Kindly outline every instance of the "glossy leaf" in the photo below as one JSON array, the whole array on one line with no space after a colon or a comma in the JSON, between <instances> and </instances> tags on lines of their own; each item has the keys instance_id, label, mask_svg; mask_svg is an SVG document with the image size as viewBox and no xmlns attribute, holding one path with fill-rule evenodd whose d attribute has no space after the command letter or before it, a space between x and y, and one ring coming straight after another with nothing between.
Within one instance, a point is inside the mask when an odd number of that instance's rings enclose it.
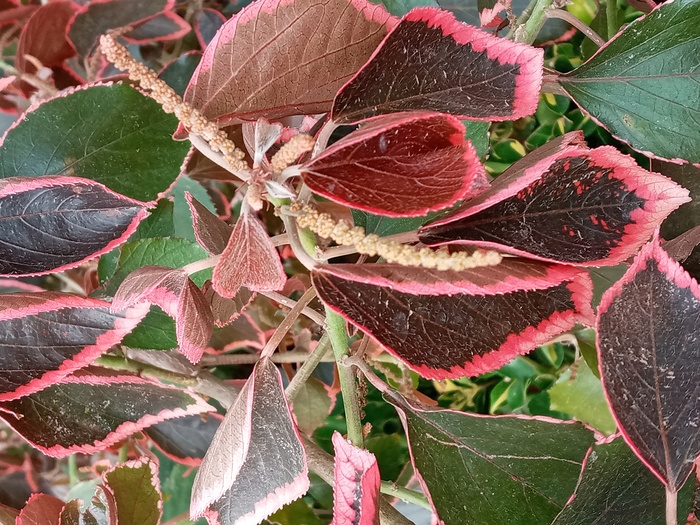
<instances>
[{"instance_id":1,"label":"glossy leaf","mask_svg":"<svg viewBox=\"0 0 700 525\"><path fill-rule=\"evenodd\" d=\"M201 111L208 119L216 121L222 126L242 120L255 120L261 116L272 120L286 116L327 112L338 89L365 63L387 32L386 25L391 26L396 22L383 8L363 0L298 0L292 3L278 0L265 0L249 5L224 24L208 47L187 91L185 100ZM301 38L305 45L298 45Z\"/></svg>"},{"instance_id":2,"label":"glossy leaf","mask_svg":"<svg viewBox=\"0 0 700 525\"><path fill-rule=\"evenodd\" d=\"M205 206L197 200L189 193L185 193L185 197L191 213L193 221L194 234L198 243L211 255L218 255L222 253L226 247L233 230L229 225L220 219Z\"/></svg>"},{"instance_id":3,"label":"glossy leaf","mask_svg":"<svg viewBox=\"0 0 700 525\"><path fill-rule=\"evenodd\" d=\"M205 515L211 524L238 525L245 523L257 523L305 493L309 486L308 471L305 452L285 397L279 373L269 359L263 359L258 364L226 416L197 474L193 490L190 512L193 517ZM261 468L265 475L261 476Z\"/></svg>"},{"instance_id":4,"label":"glossy leaf","mask_svg":"<svg viewBox=\"0 0 700 525\"><path fill-rule=\"evenodd\" d=\"M135 377L81 375L68 377L40 391L15 400L0 403L0 416L29 443L49 456L64 457L76 452L90 454L103 450L136 432L158 422L177 417L211 411L214 409L197 396L181 389Z\"/></svg>"},{"instance_id":5,"label":"glossy leaf","mask_svg":"<svg viewBox=\"0 0 700 525\"><path fill-rule=\"evenodd\" d=\"M161 422L147 428L144 432L163 453L176 462L191 466L199 466L221 423L222 417L214 412L203 417L199 415L188 416Z\"/></svg>"},{"instance_id":6,"label":"glossy leaf","mask_svg":"<svg viewBox=\"0 0 700 525\"><path fill-rule=\"evenodd\" d=\"M553 521L551 525L588 525L592 523L599 525L628 525L632 516L635 522L652 524L657 523L665 523L665 492L663 487L639 460L621 438L608 443L594 446L587 457L574 498ZM692 481L679 495L677 523L684 523L689 513L692 495Z\"/></svg>"},{"instance_id":7,"label":"glossy leaf","mask_svg":"<svg viewBox=\"0 0 700 525\"><path fill-rule=\"evenodd\" d=\"M234 298L242 286L252 291L277 291L283 288L287 278L281 263L279 255L275 247L272 243L262 222L251 213L242 213L236 224L226 247L222 253L219 261L214 270L212 281L213 289L224 298Z\"/></svg>"},{"instance_id":8,"label":"glossy leaf","mask_svg":"<svg viewBox=\"0 0 700 525\"><path fill-rule=\"evenodd\" d=\"M62 510L64 505L63 501L51 495L36 493L31 496L27 502L26 506L21 510L15 521L15 525L59 525Z\"/></svg>"},{"instance_id":9,"label":"glossy leaf","mask_svg":"<svg viewBox=\"0 0 700 525\"><path fill-rule=\"evenodd\" d=\"M2 296L0 307L0 402L36 392L62 379L76 370L89 364L117 343L137 325L146 312L144 307L130 308L117 315L109 312L109 302L56 292L18 293Z\"/></svg>"},{"instance_id":10,"label":"glossy leaf","mask_svg":"<svg viewBox=\"0 0 700 525\"><path fill-rule=\"evenodd\" d=\"M700 116L700 93L698 87L700 56L697 52L697 40L700 36L700 4L694 0L674 0L663 5L644 17L635 20L583 65L559 79L561 85L583 109L609 129L613 135L627 142L637 150L656 156L671 159L682 159L694 163L700 162L700 129L696 124Z\"/></svg>"},{"instance_id":11,"label":"glossy leaf","mask_svg":"<svg viewBox=\"0 0 700 525\"><path fill-rule=\"evenodd\" d=\"M107 252L126 241L147 214L146 207L143 203L122 196L101 185L86 179L71 177L14 177L0 180L0 220L3 224L0 234L0 275L35 275L68 269Z\"/></svg>"},{"instance_id":12,"label":"glossy leaf","mask_svg":"<svg viewBox=\"0 0 700 525\"><path fill-rule=\"evenodd\" d=\"M420 241L431 245L449 243L475 244L542 260L587 266L614 265L630 257L650 236L663 219L688 199L688 191L664 177L642 169L631 158L608 146L590 150L571 146L539 161L506 186L502 183L483 193L464 210L450 217L425 226L419 232Z\"/></svg>"},{"instance_id":13,"label":"glossy leaf","mask_svg":"<svg viewBox=\"0 0 700 525\"><path fill-rule=\"evenodd\" d=\"M97 85L63 94L31 108L5 135L0 152L0 178L20 176L68 175L91 179L123 195L143 201L152 201L168 189L175 179L188 149L186 144L173 141L171 136L178 122L174 115L165 114L157 103L131 87L123 85Z\"/></svg>"},{"instance_id":14,"label":"glossy leaf","mask_svg":"<svg viewBox=\"0 0 700 525\"><path fill-rule=\"evenodd\" d=\"M112 301L111 309L118 312L130 306L144 301L158 306L175 320L177 341L180 352L192 362L197 363L201 357L212 333L214 320L209 303L202 292L191 280L183 270L157 266L143 266L128 275L121 284Z\"/></svg>"},{"instance_id":15,"label":"glossy leaf","mask_svg":"<svg viewBox=\"0 0 700 525\"><path fill-rule=\"evenodd\" d=\"M346 440L336 431L333 435L332 440L335 454L334 469L334 492L333 525L379 525L379 492L381 479L376 457L365 449L354 446Z\"/></svg>"},{"instance_id":16,"label":"glossy leaf","mask_svg":"<svg viewBox=\"0 0 700 525\"><path fill-rule=\"evenodd\" d=\"M343 123L355 122L383 114L404 111L425 110L451 114L466 119L491 121L514 120L534 113L537 105L542 77L543 51L532 47L492 36L476 28L458 22L451 13L430 7L415 9L405 16L386 38L367 64L341 89L333 103L332 120Z\"/></svg>"},{"instance_id":17,"label":"glossy leaf","mask_svg":"<svg viewBox=\"0 0 700 525\"><path fill-rule=\"evenodd\" d=\"M470 196L475 179L484 178L485 174L472 145L464 140L465 128L458 119L445 115L412 113L378 119L343 138L301 167L302 177L311 190L338 203L376 214L399 217L419 216L435 210L445 208Z\"/></svg>"},{"instance_id":18,"label":"glossy leaf","mask_svg":"<svg viewBox=\"0 0 700 525\"><path fill-rule=\"evenodd\" d=\"M598 310L597 340L602 380L611 408L625 439L634 451L671 492L676 492L687 479L700 452L700 435L698 431L700 408L700 387L695 379L700 348L695 342L700 316L700 286L655 241L645 246L623 278L605 293Z\"/></svg>"},{"instance_id":19,"label":"glossy leaf","mask_svg":"<svg viewBox=\"0 0 700 525\"><path fill-rule=\"evenodd\" d=\"M114 518L119 525L158 525L162 514L162 505L158 475L158 468L155 462L145 457L115 466L103 473L104 486L114 499L116 510Z\"/></svg>"},{"instance_id":20,"label":"glossy leaf","mask_svg":"<svg viewBox=\"0 0 700 525\"><path fill-rule=\"evenodd\" d=\"M467 523L507 523L513 525L540 525L551 522L574 492L587 451L594 441L593 433L581 425L542 418L519 416L486 416L440 409L433 409L409 403L396 393L387 398L397 407L406 431L413 464L439 520L446 525L463 525Z\"/></svg>"},{"instance_id":21,"label":"glossy leaf","mask_svg":"<svg viewBox=\"0 0 700 525\"><path fill-rule=\"evenodd\" d=\"M416 372L427 378L438 379L477 375L495 370L517 355L526 353L580 322L593 324L593 313L590 306L591 283L586 272L561 266L533 266L514 260L498 266L455 272L409 268L392 265L334 265L317 267L312 274L319 298L332 309L379 342ZM508 267L511 263L513 272L521 272L510 279Z\"/></svg>"}]
</instances>

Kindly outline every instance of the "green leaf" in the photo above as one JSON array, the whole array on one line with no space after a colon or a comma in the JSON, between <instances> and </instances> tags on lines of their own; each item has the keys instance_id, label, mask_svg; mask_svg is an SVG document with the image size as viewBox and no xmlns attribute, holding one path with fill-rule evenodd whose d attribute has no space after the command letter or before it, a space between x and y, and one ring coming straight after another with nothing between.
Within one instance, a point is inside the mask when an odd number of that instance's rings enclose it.
<instances>
[{"instance_id":1,"label":"green leaf","mask_svg":"<svg viewBox=\"0 0 700 525\"><path fill-rule=\"evenodd\" d=\"M174 235L178 237L192 240L196 240L194 232L192 214L184 196L185 192L191 193L194 198L211 212L216 214L215 206L205 188L200 184L194 180L185 176L181 176L178 180L172 191L174 198L174 212L173 216L174 228Z\"/></svg>"},{"instance_id":2,"label":"green leaf","mask_svg":"<svg viewBox=\"0 0 700 525\"><path fill-rule=\"evenodd\" d=\"M700 88L700 55L697 42L700 37L700 2L696 0L676 0L665 4L646 16L631 23L622 33L582 66L558 81L580 106L598 120L614 135L638 150L669 159L684 159L692 163L700 162Z\"/></svg>"},{"instance_id":3,"label":"green leaf","mask_svg":"<svg viewBox=\"0 0 700 525\"><path fill-rule=\"evenodd\" d=\"M283 525L296 525L300 524L309 525L322 525L323 522L320 519L303 499L299 499L285 506L281 509L270 516L264 523Z\"/></svg>"},{"instance_id":4,"label":"green leaf","mask_svg":"<svg viewBox=\"0 0 700 525\"><path fill-rule=\"evenodd\" d=\"M665 516L665 490L663 485L639 460L622 439L618 438L611 443L595 446L589 456L581 476L581 480L576 492L576 496L551 525L627 525L631 523L646 524L658 524L667 523ZM685 523L691 508L694 482L692 477L678 493L678 504L677 523Z\"/></svg>"},{"instance_id":5,"label":"green leaf","mask_svg":"<svg viewBox=\"0 0 700 525\"><path fill-rule=\"evenodd\" d=\"M306 381L297 394L293 403L293 410L298 427L304 432L311 435L315 429L323 425L331 409L331 399L328 392L321 381L313 377Z\"/></svg>"},{"instance_id":6,"label":"green leaf","mask_svg":"<svg viewBox=\"0 0 700 525\"><path fill-rule=\"evenodd\" d=\"M392 218L380 216L365 212L353 209L352 213L355 225L363 227L368 234L373 233L382 236L386 236L415 230L433 218L436 214L430 214L429 216L408 218Z\"/></svg>"},{"instance_id":7,"label":"green leaf","mask_svg":"<svg viewBox=\"0 0 700 525\"><path fill-rule=\"evenodd\" d=\"M189 52L182 55L167 65L159 74L159 78L164 81L179 95L183 97L188 84L202 57L201 52Z\"/></svg>"},{"instance_id":8,"label":"green leaf","mask_svg":"<svg viewBox=\"0 0 700 525\"><path fill-rule=\"evenodd\" d=\"M124 337L122 344L128 347L152 350L168 350L177 348L178 345L174 320L166 314L157 306L152 306L149 312L134 330Z\"/></svg>"},{"instance_id":9,"label":"green leaf","mask_svg":"<svg viewBox=\"0 0 700 525\"><path fill-rule=\"evenodd\" d=\"M476 150L478 156L481 158L485 157L489 149L489 132L490 122L471 121L462 121L466 128L466 138L471 141L472 144Z\"/></svg>"},{"instance_id":10,"label":"green leaf","mask_svg":"<svg viewBox=\"0 0 700 525\"><path fill-rule=\"evenodd\" d=\"M172 115L166 114L156 102L128 86L118 84L95 86L52 99L43 103L27 114L9 131L0 149L0 178L19 176L71 175L94 180L121 194L143 201L152 201L161 193L168 189L177 176L188 149L188 143L172 141L171 135L177 126L177 119Z\"/></svg>"},{"instance_id":11,"label":"green leaf","mask_svg":"<svg viewBox=\"0 0 700 525\"><path fill-rule=\"evenodd\" d=\"M558 381L549 391L552 409L565 413L582 422L589 424L604 434L609 435L616 431L617 426L612 416L605 397L600 379L593 374L584 359L578 359L575 369L571 368L562 374Z\"/></svg>"},{"instance_id":12,"label":"green leaf","mask_svg":"<svg viewBox=\"0 0 700 525\"><path fill-rule=\"evenodd\" d=\"M116 504L116 521L121 525L158 525L161 515L161 496L159 488L157 464L143 456L141 459L128 462L117 466L107 471L104 475L105 484L113 496Z\"/></svg>"},{"instance_id":13,"label":"green leaf","mask_svg":"<svg viewBox=\"0 0 700 525\"><path fill-rule=\"evenodd\" d=\"M379 1L375 0L375 3L382 5L394 16L401 17L408 13L412 9L416 7L422 7L426 6L435 7L439 7L438 3L434 0L381 0Z\"/></svg>"},{"instance_id":14,"label":"green leaf","mask_svg":"<svg viewBox=\"0 0 700 525\"><path fill-rule=\"evenodd\" d=\"M117 268L113 276L105 285L105 293L112 297L128 274L144 266L151 265L179 268L196 261L208 258L208 253L195 242L186 239L170 238L157 238L138 240L127 243L122 246ZM195 273L192 279L200 288L204 281L211 278L211 270Z\"/></svg>"},{"instance_id":15,"label":"green leaf","mask_svg":"<svg viewBox=\"0 0 700 525\"><path fill-rule=\"evenodd\" d=\"M161 487L163 494L163 512L162 521L165 522L185 513L189 513L189 506L192 487L196 473L191 467L177 463L173 461L156 449L150 450L158 457L159 469L159 476ZM199 525L207 525L206 520L202 518L195 522ZM177 523L192 523L188 520L184 519Z\"/></svg>"},{"instance_id":16,"label":"green leaf","mask_svg":"<svg viewBox=\"0 0 700 525\"><path fill-rule=\"evenodd\" d=\"M439 518L446 525L501 523L512 525L540 525L551 522L564 506L575 489L586 453L594 441L594 434L579 424L557 423L523 417L490 417L411 405L397 394L392 394L390 400L402 413L414 465L428 490Z\"/></svg>"}]
</instances>

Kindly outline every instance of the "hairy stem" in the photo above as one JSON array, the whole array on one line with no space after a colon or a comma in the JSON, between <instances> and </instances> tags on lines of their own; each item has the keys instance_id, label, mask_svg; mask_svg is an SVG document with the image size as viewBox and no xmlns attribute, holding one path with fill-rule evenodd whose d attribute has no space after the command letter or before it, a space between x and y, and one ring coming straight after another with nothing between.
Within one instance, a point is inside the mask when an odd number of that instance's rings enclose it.
<instances>
[{"instance_id":1,"label":"hairy stem","mask_svg":"<svg viewBox=\"0 0 700 525\"><path fill-rule=\"evenodd\" d=\"M519 26L515 33L514 40L518 42L523 42L529 44L533 43L542 27L547 20L546 11L550 8L554 1L555 0L537 0L531 14L524 25Z\"/></svg>"},{"instance_id":2,"label":"hairy stem","mask_svg":"<svg viewBox=\"0 0 700 525\"><path fill-rule=\"evenodd\" d=\"M384 494L395 497L403 501L417 505L428 510L432 510L429 502L423 494L400 486L395 483L391 482L382 481L380 490Z\"/></svg>"},{"instance_id":3,"label":"hairy stem","mask_svg":"<svg viewBox=\"0 0 700 525\"><path fill-rule=\"evenodd\" d=\"M594 30L573 14L563 9L548 9L545 13L546 18L557 18L565 21L580 31L599 47L605 44L605 40L598 35Z\"/></svg>"},{"instance_id":4,"label":"hairy stem","mask_svg":"<svg viewBox=\"0 0 700 525\"><path fill-rule=\"evenodd\" d=\"M677 491L672 491L666 486L666 525L677 525Z\"/></svg>"},{"instance_id":5,"label":"hairy stem","mask_svg":"<svg viewBox=\"0 0 700 525\"><path fill-rule=\"evenodd\" d=\"M330 348L330 338L326 332L318 342L314 350L309 354L307 359L300 368L289 383L285 391L287 398L290 402L294 400L301 388L310 377L320 362L324 362L324 358Z\"/></svg>"},{"instance_id":6,"label":"hairy stem","mask_svg":"<svg viewBox=\"0 0 700 525\"><path fill-rule=\"evenodd\" d=\"M336 360L343 400L349 441L356 446L362 446L363 440L361 413L357 391L357 383L354 373L350 367L345 364L345 359L350 356L347 333L344 319L326 307L327 331L330 338Z\"/></svg>"}]
</instances>

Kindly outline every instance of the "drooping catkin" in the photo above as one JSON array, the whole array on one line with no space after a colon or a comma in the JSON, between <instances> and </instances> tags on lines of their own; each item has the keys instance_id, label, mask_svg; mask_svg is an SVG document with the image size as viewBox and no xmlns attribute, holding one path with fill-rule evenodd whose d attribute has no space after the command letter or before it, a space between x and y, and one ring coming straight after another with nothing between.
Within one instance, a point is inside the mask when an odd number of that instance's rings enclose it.
<instances>
[{"instance_id":1,"label":"drooping catkin","mask_svg":"<svg viewBox=\"0 0 700 525\"><path fill-rule=\"evenodd\" d=\"M156 73L134 59L125 47L118 43L113 35L108 34L100 36L100 45L104 56L119 69L128 72L130 79L139 82L142 88L150 92L150 96L160 104L165 112L175 114L179 121L195 134L207 141L214 152L220 152L231 168L235 170L243 170L248 168L245 158L245 153L229 140L225 132L219 129L216 124L207 120L200 111L183 101L179 95L163 81L158 78Z\"/></svg>"},{"instance_id":2,"label":"drooping catkin","mask_svg":"<svg viewBox=\"0 0 700 525\"><path fill-rule=\"evenodd\" d=\"M312 150L315 143L314 139L310 135L304 134L298 134L293 137L279 149L279 150L272 158L270 162L270 167L273 173L280 173L294 162L303 154Z\"/></svg>"},{"instance_id":3,"label":"drooping catkin","mask_svg":"<svg viewBox=\"0 0 700 525\"><path fill-rule=\"evenodd\" d=\"M321 213L311 205L302 205L294 202L290 207L290 211L296 216L297 225L301 228L308 228L316 234L322 237L331 239L340 245L354 246L358 253L373 256L380 256L387 262L406 266L419 267L442 270L453 270L457 271L480 267L499 265L502 259L500 254L493 251L477 250L472 253L462 252L450 253L442 250L436 251L426 247L420 248L385 239L375 234L366 234L364 228L356 226L351 226L343 220L335 221L328 213Z\"/></svg>"}]
</instances>

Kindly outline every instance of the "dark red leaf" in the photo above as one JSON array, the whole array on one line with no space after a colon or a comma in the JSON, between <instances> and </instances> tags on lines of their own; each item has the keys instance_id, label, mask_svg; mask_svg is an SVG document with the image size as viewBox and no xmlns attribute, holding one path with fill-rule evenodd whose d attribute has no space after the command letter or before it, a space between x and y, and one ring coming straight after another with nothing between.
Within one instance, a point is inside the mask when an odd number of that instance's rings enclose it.
<instances>
[{"instance_id":1,"label":"dark red leaf","mask_svg":"<svg viewBox=\"0 0 700 525\"><path fill-rule=\"evenodd\" d=\"M176 321L176 335L180 352L194 363L199 361L212 333L214 320L208 300L183 270L157 266L144 266L129 274L123 281L115 295L111 307L113 311L120 311L127 307L144 301L158 306Z\"/></svg>"},{"instance_id":2,"label":"dark red leaf","mask_svg":"<svg viewBox=\"0 0 700 525\"><path fill-rule=\"evenodd\" d=\"M279 372L269 359L263 359L258 364L229 411L201 465L194 482L190 512L192 517L206 516L210 524L230 525L259 522L288 503L302 496L308 490L309 482L306 455L285 396Z\"/></svg>"},{"instance_id":3,"label":"dark red leaf","mask_svg":"<svg viewBox=\"0 0 700 525\"><path fill-rule=\"evenodd\" d=\"M194 233L197 241L210 255L218 255L222 253L227 245L232 233L232 228L226 223L211 212L188 192L185 192L185 198L189 207L192 216Z\"/></svg>"},{"instance_id":4,"label":"dark red leaf","mask_svg":"<svg viewBox=\"0 0 700 525\"><path fill-rule=\"evenodd\" d=\"M66 38L66 28L75 10L75 6L70 1L59 1L43 5L37 9L22 29L17 49L15 65L18 71L29 74L37 74L37 68L31 61L27 60L27 54L33 57L46 67L54 67L61 66L62 62L76 53Z\"/></svg>"},{"instance_id":5,"label":"dark red leaf","mask_svg":"<svg viewBox=\"0 0 700 525\"><path fill-rule=\"evenodd\" d=\"M368 451L354 446L348 442L336 431L333 435L332 440L335 452L333 525L379 525L379 492L381 479L376 457Z\"/></svg>"},{"instance_id":6,"label":"dark red leaf","mask_svg":"<svg viewBox=\"0 0 700 525\"><path fill-rule=\"evenodd\" d=\"M592 284L587 272L559 265L540 266L533 266L532 280L527 280L527 266L520 266L521 277L509 278L498 266L460 272L411 269L416 273L408 274L405 268L382 264L376 271L355 265L328 265L315 268L312 275L320 299L334 310L375 339L414 370L426 378L439 379L478 375L498 368L517 355L526 353L572 327L578 322L591 324L594 320L591 306Z\"/></svg>"},{"instance_id":7,"label":"dark red leaf","mask_svg":"<svg viewBox=\"0 0 700 525\"><path fill-rule=\"evenodd\" d=\"M185 95L185 100L201 111L210 120L218 122L221 127L244 120L255 120L261 116L273 120L286 116L327 112L338 89L365 63L387 32L385 24L392 25L396 22L382 7L363 0L263 0L249 5L224 24L208 47Z\"/></svg>"},{"instance_id":8,"label":"dark red leaf","mask_svg":"<svg viewBox=\"0 0 700 525\"><path fill-rule=\"evenodd\" d=\"M216 33L226 21L226 17L220 12L214 9L208 8L204 8L199 13L194 25L194 30L201 48L205 49L213 39Z\"/></svg>"},{"instance_id":9,"label":"dark red leaf","mask_svg":"<svg viewBox=\"0 0 700 525\"><path fill-rule=\"evenodd\" d=\"M3 225L0 229L0 275L38 275L68 269L108 252L127 240L147 214L145 204L114 192L94 181L73 177L12 177L0 181L0 219Z\"/></svg>"},{"instance_id":10,"label":"dark red leaf","mask_svg":"<svg viewBox=\"0 0 700 525\"><path fill-rule=\"evenodd\" d=\"M139 44L180 39L185 37L192 29L188 23L178 15L172 11L165 11L138 23L124 38L128 42Z\"/></svg>"},{"instance_id":11,"label":"dark red leaf","mask_svg":"<svg viewBox=\"0 0 700 525\"><path fill-rule=\"evenodd\" d=\"M0 401L14 399L40 390L60 380L74 371L87 365L115 345L138 324L148 311L146 307L130 308L118 315L110 313L108 302L56 292L18 293L2 296L0 310Z\"/></svg>"},{"instance_id":12,"label":"dark red leaf","mask_svg":"<svg viewBox=\"0 0 700 525\"><path fill-rule=\"evenodd\" d=\"M452 13L434 8L413 8L384 40L367 64L340 90L333 104L332 119L342 123L355 122L388 113L416 110L426 110L452 114L461 118L486 121L513 120L532 114L536 110L542 78L543 50L493 36L474 27L458 22Z\"/></svg>"},{"instance_id":13,"label":"dark red leaf","mask_svg":"<svg viewBox=\"0 0 700 525\"><path fill-rule=\"evenodd\" d=\"M64 506L64 502L53 496L46 494L33 494L27 502L26 506L22 509L16 520L16 525L60 525L60 520L61 512Z\"/></svg>"},{"instance_id":14,"label":"dark red leaf","mask_svg":"<svg viewBox=\"0 0 700 525\"><path fill-rule=\"evenodd\" d=\"M219 414L211 413L204 416L196 415L179 418L159 423L147 428L144 432L153 442L160 451L174 461L190 466L199 466L211 443L215 434L219 427L223 418Z\"/></svg>"},{"instance_id":15,"label":"dark red leaf","mask_svg":"<svg viewBox=\"0 0 700 525\"><path fill-rule=\"evenodd\" d=\"M225 298L216 293L211 286L211 281L207 281L201 289L210 306L216 326L222 327L236 320L247 306L252 302L257 293L252 292L246 288L240 288L236 295L232 298Z\"/></svg>"},{"instance_id":16,"label":"dark red leaf","mask_svg":"<svg viewBox=\"0 0 700 525\"><path fill-rule=\"evenodd\" d=\"M465 128L459 120L451 116L426 113L405 113L375 120L337 142L301 168L304 180L312 191L339 203L380 215L403 217L424 215L429 212L447 207L470 196L473 180L483 178L485 173L470 142L465 141Z\"/></svg>"},{"instance_id":17,"label":"dark red leaf","mask_svg":"<svg viewBox=\"0 0 700 525\"><path fill-rule=\"evenodd\" d=\"M220 329L215 331L210 341L209 352L217 353L226 352L245 347L260 350L265 347L266 339L265 334L251 316L247 312L242 312L230 319L228 323Z\"/></svg>"},{"instance_id":18,"label":"dark red leaf","mask_svg":"<svg viewBox=\"0 0 700 525\"><path fill-rule=\"evenodd\" d=\"M56 457L63 457L76 452L90 454L103 450L136 432L163 420L215 410L199 397L182 389L134 377L80 375L66 377L61 382L19 399L0 403L0 416L26 440L45 454Z\"/></svg>"},{"instance_id":19,"label":"dark red leaf","mask_svg":"<svg viewBox=\"0 0 700 525\"><path fill-rule=\"evenodd\" d=\"M221 259L214 269L212 281L214 290L223 297L232 298L236 296L242 286L252 291L273 291L282 289L286 281L286 275L282 266L278 252L270 239L264 226L260 220L251 213L242 213L236 224L228 243L221 255Z\"/></svg>"},{"instance_id":20,"label":"dark red leaf","mask_svg":"<svg viewBox=\"0 0 700 525\"><path fill-rule=\"evenodd\" d=\"M28 5L24 6L19 6L7 9L0 12L0 27L12 24L21 24L35 12L40 7L36 5Z\"/></svg>"},{"instance_id":21,"label":"dark red leaf","mask_svg":"<svg viewBox=\"0 0 700 525\"><path fill-rule=\"evenodd\" d=\"M700 453L700 435L698 431L700 408L700 384L697 380L697 365L700 360L700 347L696 342L700 324L700 287L677 262L673 261L655 240L641 251L624 277L605 293L598 309L597 332L599 359L602 381L614 415L626 441L639 457L673 493L683 485L693 467L693 463Z\"/></svg>"},{"instance_id":22,"label":"dark red leaf","mask_svg":"<svg viewBox=\"0 0 700 525\"><path fill-rule=\"evenodd\" d=\"M501 184L481 194L461 212L423 227L419 232L420 241L432 245L449 243L474 244L541 260L588 266L615 265L630 257L672 211L688 200L688 191L667 178L640 168L632 159L609 145L592 150L571 146L536 163L507 185Z\"/></svg>"},{"instance_id":23,"label":"dark red leaf","mask_svg":"<svg viewBox=\"0 0 700 525\"><path fill-rule=\"evenodd\" d=\"M172 10L175 0L94 0L82 6L75 14L68 28L68 37L79 55L84 57L90 54L96 45L98 37L111 29L134 25L138 22L148 19L167 10Z\"/></svg>"}]
</instances>

